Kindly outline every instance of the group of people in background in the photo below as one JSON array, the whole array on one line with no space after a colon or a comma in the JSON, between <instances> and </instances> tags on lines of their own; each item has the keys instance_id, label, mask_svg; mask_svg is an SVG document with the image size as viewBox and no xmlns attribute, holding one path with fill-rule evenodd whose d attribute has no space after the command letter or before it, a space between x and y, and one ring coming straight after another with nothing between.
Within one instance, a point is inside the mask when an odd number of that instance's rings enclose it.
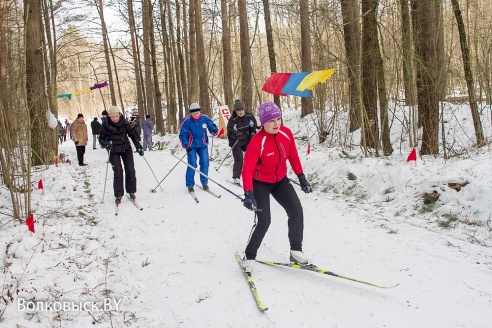
<instances>
[{"instance_id":1,"label":"group of people in background","mask_svg":"<svg viewBox=\"0 0 492 328\"><path fill-rule=\"evenodd\" d=\"M255 221L245 251L242 266L247 273L252 272L257 253L271 222L270 195L283 207L287 214L288 234L291 261L302 264L307 264L311 262L304 254L302 248L304 224L303 209L290 179L287 176L287 160L298 178L302 191L309 193L312 189L303 171L292 131L282 124L282 112L274 102L267 102L258 107L259 127L254 115L246 110L244 102L236 100L234 104L234 111L227 125L228 140L234 160L232 172L233 183L241 186L241 178L245 197L242 204L248 209L255 211ZM113 187L116 205L120 203L125 190L131 199L135 199L136 187L136 178L130 138L139 156L144 156L144 151L152 151L152 135L154 124L148 115L142 125L136 115L128 122L117 106L112 106L107 111L103 110L101 124L96 117L91 124L93 139L93 149L96 149L96 138L102 147L108 150L109 162L112 166L114 174ZM200 172L199 178L203 189L208 190L208 171L209 167L208 134L217 135L218 129L215 123L207 116L201 113L201 109L198 103L192 103L189 108L189 114L181 121L179 129L179 139L182 147L186 150L188 165L185 176L185 185L189 192L194 192L196 170ZM88 141L87 128L82 113L78 115L70 128L77 152L79 166L85 166L84 159L85 147ZM140 143L143 130L143 145Z\"/></svg>"}]
</instances>

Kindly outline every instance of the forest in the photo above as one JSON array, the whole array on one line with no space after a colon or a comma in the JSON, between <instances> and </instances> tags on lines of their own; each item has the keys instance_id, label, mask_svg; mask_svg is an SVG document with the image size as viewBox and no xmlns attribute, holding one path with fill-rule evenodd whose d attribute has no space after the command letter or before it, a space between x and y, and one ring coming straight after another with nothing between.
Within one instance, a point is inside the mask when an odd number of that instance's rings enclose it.
<instances>
[{"instance_id":1,"label":"forest","mask_svg":"<svg viewBox=\"0 0 492 328\"><path fill-rule=\"evenodd\" d=\"M241 99L252 113L264 101L274 101L281 108L296 108L301 117L308 115L315 117L318 141L324 144L335 121L344 113L349 116L344 135L360 130L364 156L386 156L393 153L395 147L390 136L394 110L405 108L404 122L409 146L417 148L421 156L452 156L444 139L445 123L441 118L448 102L468 104L474 126L473 147L481 147L488 144L481 122L482 113L490 109L492 67L492 3L481 0L372 0L258 1L104 0L0 0L0 135L2 183L7 187L13 206L11 216L18 220L30 213L31 172L37 168L54 163L58 149L56 130L49 127L50 117L74 119L78 113L97 118L103 110L112 105L131 110L143 117L150 115L160 135L177 133L179 121L187 114L191 102L198 102L205 114L213 117L221 104L232 108L235 99ZM310 72L335 68L336 73L325 82L317 84L308 97L273 95L262 90L263 85L273 72ZM342 149L355 147L341 141L330 145ZM108 86L87 91L91 86L106 82Z\"/></svg>"}]
</instances>

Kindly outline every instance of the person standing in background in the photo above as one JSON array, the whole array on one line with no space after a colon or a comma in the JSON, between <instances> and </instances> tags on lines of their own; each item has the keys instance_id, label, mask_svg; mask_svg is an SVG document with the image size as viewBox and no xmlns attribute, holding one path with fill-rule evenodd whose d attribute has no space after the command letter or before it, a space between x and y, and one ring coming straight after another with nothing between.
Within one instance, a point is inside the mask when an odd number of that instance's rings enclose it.
<instances>
[{"instance_id":1,"label":"person standing in background","mask_svg":"<svg viewBox=\"0 0 492 328\"><path fill-rule=\"evenodd\" d=\"M245 103L238 99L234 102L234 111L227 125L227 131L229 143L229 147L232 147L232 152L234 160L232 179L234 183L240 185L240 178L243 165L243 151L244 153L252 137L255 135L257 123L253 114L245 111Z\"/></svg>"},{"instance_id":2,"label":"person standing in background","mask_svg":"<svg viewBox=\"0 0 492 328\"><path fill-rule=\"evenodd\" d=\"M148 147L148 151L152 151L152 135L154 127L154 123L152 121L150 117L150 115L146 115L146 119L142 124L142 128L144 137L143 142L143 148L144 152Z\"/></svg>"},{"instance_id":3,"label":"person standing in background","mask_svg":"<svg viewBox=\"0 0 492 328\"><path fill-rule=\"evenodd\" d=\"M84 122L84 118L83 114L79 113L76 120L72 123L71 129L72 137L76 146L77 156L78 162L80 166L84 166L88 165L84 162L85 149L88 142L88 132L86 123Z\"/></svg>"},{"instance_id":4,"label":"person standing in background","mask_svg":"<svg viewBox=\"0 0 492 328\"><path fill-rule=\"evenodd\" d=\"M98 117L94 117L92 122L91 123L91 127L93 138L93 149L96 149L96 142L100 133L102 125L99 122L97 118Z\"/></svg>"}]
</instances>

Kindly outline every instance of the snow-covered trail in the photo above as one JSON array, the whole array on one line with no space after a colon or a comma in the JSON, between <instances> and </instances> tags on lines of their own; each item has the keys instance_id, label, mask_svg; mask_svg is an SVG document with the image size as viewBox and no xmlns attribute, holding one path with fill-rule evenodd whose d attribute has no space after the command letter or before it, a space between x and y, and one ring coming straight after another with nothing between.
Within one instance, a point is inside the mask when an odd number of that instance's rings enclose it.
<instances>
[{"instance_id":1,"label":"snow-covered trail","mask_svg":"<svg viewBox=\"0 0 492 328\"><path fill-rule=\"evenodd\" d=\"M97 249L95 253L101 259L109 259L107 274L95 269L86 275L89 284L104 280L113 297L122 297L121 312L113 317L115 326L124 326L125 321L140 327L489 327L492 319L492 250L457 240L396 220L377 211L372 212L331 198L330 194L320 193L305 194L298 190L304 209L305 220L304 251L318 266L340 274L384 285L399 283L398 288L380 289L333 277L292 269L256 264L254 278L263 301L269 310L262 314L258 309L234 257L234 252L243 252L254 220L253 213L245 209L241 202L211 182L211 188L223 196L218 199L196 188L200 203L196 204L186 190L184 180L186 166L182 163L168 176L156 193L150 192L157 184L145 161L135 154L138 187L137 200L145 209L141 212L125 197L122 202L119 216L114 216L111 167L108 172L105 200L101 203L107 159L105 151L88 149L86 155L87 167L70 166L71 173L80 184L85 176L91 181L91 192L95 195L92 210L99 222L93 227L72 228L85 230ZM272 223L258 254L259 259L284 261L288 260L287 220L283 210L272 201ZM160 181L178 161L167 151L146 152L145 157ZM227 163L216 173L217 161L211 163L209 175L242 197L242 190L229 183L231 169ZM82 328L90 322L90 316L85 316L70 324ZM62 149L75 159L75 148L67 143ZM71 194L74 199L85 197L81 188ZM51 270L54 280L64 280Z\"/></svg>"}]
</instances>

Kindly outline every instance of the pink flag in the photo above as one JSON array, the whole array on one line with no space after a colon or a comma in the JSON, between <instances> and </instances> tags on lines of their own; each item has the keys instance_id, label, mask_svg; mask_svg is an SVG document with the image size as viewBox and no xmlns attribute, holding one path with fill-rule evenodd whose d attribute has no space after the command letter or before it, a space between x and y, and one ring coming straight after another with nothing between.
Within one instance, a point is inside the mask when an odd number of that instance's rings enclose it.
<instances>
[{"instance_id":1,"label":"pink flag","mask_svg":"<svg viewBox=\"0 0 492 328\"><path fill-rule=\"evenodd\" d=\"M407 159L407 162L412 161L416 161L417 158L416 153L416 149L414 148L409 155Z\"/></svg>"}]
</instances>

